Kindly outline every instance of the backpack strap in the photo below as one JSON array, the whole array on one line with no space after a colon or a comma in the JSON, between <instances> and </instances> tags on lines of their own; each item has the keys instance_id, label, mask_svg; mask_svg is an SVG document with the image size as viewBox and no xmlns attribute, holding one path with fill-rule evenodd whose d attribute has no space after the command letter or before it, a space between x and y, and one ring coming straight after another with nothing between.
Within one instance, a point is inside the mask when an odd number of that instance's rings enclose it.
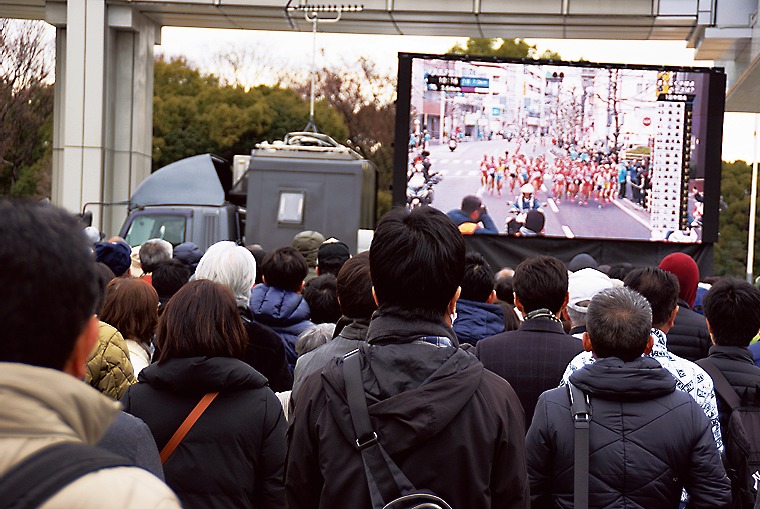
<instances>
[{"instance_id":1,"label":"backpack strap","mask_svg":"<svg viewBox=\"0 0 760 509\"><path fill-rule=\"evenodd\" d=\"M61 442L44 448L23 459L4 474L0 480L0 509L28 509L37 508L66 486L83 476L102 469L125 466L134 466L133 462L104 449L79 442Z\"/></svg>"},{"instance_id":2,"label":"backpack strap","mask_svg":"<svg viewBox=\"0 0 760 509\"><path fill-rule=\"evenodd\" d=\"M382 508L387 503L415 489L408 479L388 455L380 443L377 433L373 431L368 410L361 372L361 355L359 349L344 355L342 368L348 403L356 437L356 446L362 457L373 507Z\"/></svg>"},{"instance_id":3,"label":"backpack strap","mask_svg":"<svg viewBox=\"0 0 760 509\"><path fill-rule=\"evenodd\" d=\"M580 389L570 382L568 388L571 406L571 411L575 427L574 450L574 509L588 509L589 497L589 428L592 414L588 396Z\"/></svg>"},{"instance_id":4,"label":"backpack strap","mask_svg":"<svg viewBox=\"0 0 760 509\"><path fill-rule=\"evenodd\" d=\"M723 374L714 362L708 358L704 358L695 362L704 369L713 380L715 389L718 394L726 403L730 408L733 411L741 406L741 400L737 393Z\"/></svg>"}]
</instances>

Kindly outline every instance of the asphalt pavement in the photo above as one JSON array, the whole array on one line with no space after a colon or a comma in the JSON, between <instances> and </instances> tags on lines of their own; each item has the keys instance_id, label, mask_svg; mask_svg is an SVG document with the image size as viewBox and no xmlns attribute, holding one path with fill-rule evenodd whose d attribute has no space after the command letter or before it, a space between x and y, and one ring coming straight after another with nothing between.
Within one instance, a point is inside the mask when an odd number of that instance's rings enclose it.
<instances>
[{"instance_id":1,"label":"asphalt pavement","mask_svg":"<svg viewBox=\"0 0 760 509\"><path fill-rule=\"evenodd\" d=\"M446 145L430 145L432 168L443 175L443 180L435 186L434 206L445 212L460 208L462 197L473 193L481 198L500 231L504 233L506 220L515 216L509 213L510 204L520 192L516 185L514 194L505 186L501 198L481 188L479 164L484 155L502 157L507 149L512 155L517 147L516 141L497 139L491 141L461 142L453 153ZM601 204L591 199L587 205L564 201L557 203L552 199L548 187L552 184L548 181L535 195L542 204L546 219L545 236L572 238L598 238L650 240L649 214L637 207L628 199L615 199L610 203ZM546 147L532 141L521 145L521 152L534 157L543 154L549 159L553 157Z\"/></svg>"}]
</instances>

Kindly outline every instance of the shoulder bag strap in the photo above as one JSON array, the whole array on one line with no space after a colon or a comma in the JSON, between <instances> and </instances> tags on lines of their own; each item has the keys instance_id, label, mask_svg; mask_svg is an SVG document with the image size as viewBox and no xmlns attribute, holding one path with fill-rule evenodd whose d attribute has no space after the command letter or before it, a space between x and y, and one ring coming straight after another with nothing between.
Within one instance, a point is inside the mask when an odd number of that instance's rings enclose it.
<instances>
[{"instance_id":1,"label":"shoulder bag strap","mask_svg":"<svg viewBox=\"0 0 760 509\"><path fill-rule=\"evenodd\" d=\"M48 446L25 458L5 472L0 480L0 509L30 509L39 507L66 486L83 476L102 469L124 466L134 466L133 462L104 449L79 442L63 442Z\"/></svg>"},{"instance_id":2,"label":"shoulder bag strap","mask_svg":"<svg viewBox=\"0 0 760 509\"><path fill-rule=\"evenodd\" d=\"M373 431L368 410L361 372L361 361L359 349L344 356L343 363L343 370L347 399L356 437L356 446L361 453L373 507L382 508L386 502L396 499L404 493L414 489L411 483L388 455L380 443L377 434Z\"/></svg>"},{"instance_id":3,"label":"shoulder bag strap","mask_svg":"<svg viewBox=\"0 0 760 509\"><path fill-rule=\"evenodd\" d=\"M715 389L718 394L728 405L732 411L741 406L741 399L723 374L718 368L715 363L708 358L704 358L695 362L701 367L702 367L713 380Z\"/></svg>"},{"instance_id":4,"label":"shoulder bag strap","mask_svg":"<svg viewBox=\"0 0 760 509\"><path fill-rule=\"evenodd\" d=\"M574 451L574 509L587 509L589 500L589 427L591 420L591 408L586 394L570 382L568 388L570 397L571 409L575 428Z\"/></svg>"},{"instance_id":5,"label":"shoulder bag strap","mask_svg":"<svg viewBox=\"0 0 760 509\"><path fill-rule=\"evenodd\" d=\"M217 392L212 392L205 395L193 409L183 422L161 451L160 456L163 465L165 464L176 448L200 417L219 393Z\"/></svg>"}]
</instances>

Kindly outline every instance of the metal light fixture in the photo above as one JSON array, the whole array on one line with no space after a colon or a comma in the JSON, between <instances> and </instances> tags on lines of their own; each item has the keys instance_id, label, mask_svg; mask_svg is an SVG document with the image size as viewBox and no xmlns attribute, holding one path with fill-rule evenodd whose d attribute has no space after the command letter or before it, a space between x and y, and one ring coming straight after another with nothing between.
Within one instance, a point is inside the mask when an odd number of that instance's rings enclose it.
<instances>
[{"instance_id":1,"label":"metal light fixture","mask_svg":"<svg viewBox=\"0 0 760 509\"><path fill-rule=\"evenodd\" d=\"M295 28L292 23L290 14L294 12L302 12L306 21L312 23L313 44L312 53L310 107L309 121L305 129L307 131L318 132L314 119L315 86L316 76L316 42L317 26L319 22L326 23L335 23L340 21L343 12L362 12L365 6L358 4L310 4L306 2L295 5L291 5L292 0L289 0L285 7L285 12L292 27Z\"/></svg>"}]
</instances>

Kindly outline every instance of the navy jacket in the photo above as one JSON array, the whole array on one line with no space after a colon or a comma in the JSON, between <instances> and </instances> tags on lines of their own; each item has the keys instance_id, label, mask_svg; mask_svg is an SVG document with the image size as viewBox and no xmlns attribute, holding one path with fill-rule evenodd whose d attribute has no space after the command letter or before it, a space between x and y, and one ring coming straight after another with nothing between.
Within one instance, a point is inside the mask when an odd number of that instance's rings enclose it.
<instances>
[{"instance_id":1,"label":"navy jacket","mask_svg":"<svg viewBox=\"0 0 760 509\"><path fill-rule=\"evenodd\" d=\"M602 359L577 371L570 377L570 381L589 396L592 415L589 433L589 507L640 509L678 507L683 486L690 495L690 507L711 508L728 508L731 498L730 483L725 473L711 430L709 421L700 407L691 396L675 389L675 380L654 358L640 357L628 363L614 357ZM574 424L570 409L568 388L562 387L545 392L539 399L533 421L526 437L532 508L572 508L574 488Z\"/></svg>"},{"instance_id":2,"label":"navy jacket","mask_svg":"<svg viewBox=\"0 0 760 509\"><path fill-rule=\"evenodd\" d=\"M691 310L686 302L680 299L678 302L679 308L675 320L674 325L667 334L668 342L668 350L675 354L692 362L707 356L712 343L706 324L705 317Z\"/></svg>"},{"instance_id":3,"label":"navy jacket","mask_svg":"<svg viewBox=\"0 0 760 509\"><path fill-rule=\"evenodd\" d=\"M481 215L480 221L484 227L476 229L473 233L476 234L497 234L499 233L498 229L490 215L486 213ZM474 222L470 216L460 209L455 209L448 212L447 215L453 222L457 227L463 223Z\"/></svg>"},{"instance_id":4,"label":"navy jacket","mask_svg":"<svg viewBox=\"0 0 760 509\"><path fill-rule=\"evenodd\" d=\"M508 381L515 390L525 411L526 427L530 425L536 403L540 394L549 389L557 387L569 362L579 353L583 351L582 342L564 332L561 324L547 318L536 318L522 322L518 330L504 332L480 341L477 346L477 355L485 367Z\"/></svg>"},{"instance_id":5,"label":"navy jacket","mask_svg":"<svg viewBox=\"0 0 760 509\"><path fill-rule=\"evenodd\" d=\"M468 343L474 346L482 339L499 333L504 331L504 313L501 307L497 305L463 299L459 299L456 305L457 317L453 324L453 328L460 343Z\"/></svg>"},{"instance_id":6,"label":"navy jacket","mask_svg":"<svg viewBox=\"0 0 760 509\"><path fill-rule=\"evenodd\" d=\"M295 345L299 334L308 328L314 325L310 320L310 310L307 303L300 294L264 284L258 284L251 291L250 307L254 320L274 330L280 337L284 346L291 374L298 356L295 350Z\"/></svg>"}]
</instances>

